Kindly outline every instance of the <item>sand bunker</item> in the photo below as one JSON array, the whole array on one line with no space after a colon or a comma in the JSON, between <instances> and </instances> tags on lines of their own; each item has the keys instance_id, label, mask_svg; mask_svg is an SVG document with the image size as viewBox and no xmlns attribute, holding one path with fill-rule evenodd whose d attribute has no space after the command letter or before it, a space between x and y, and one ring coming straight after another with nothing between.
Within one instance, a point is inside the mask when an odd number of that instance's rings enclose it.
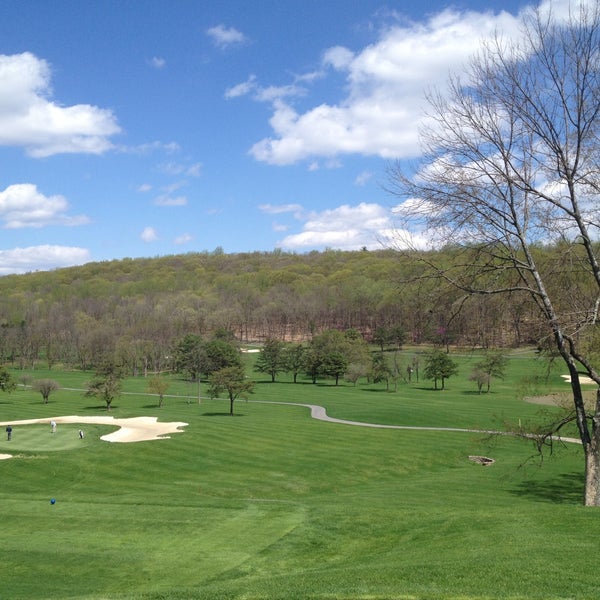
<instances>
[{"instance_id":1,"label":"sand bunker","mask_svg":"<svg viewBox=\"0 0 600 600\"><path fill-rule=\"evenodd\" d=\"M584 385L589 384L593 384L595 383L590 377L584 376L580 376L579 379L581 384ZM566 380L564 381L570 384L571 380L570 375L562 375L561 377Z\"/></svg>"},{"instance_id":2,"label":"sand bunker","mask_svg":"<svg viewBox=\"0 0 600 600\"><path fill-rule=\"evenodd\" d=\"M0 422L0 427L45 423L49 424L54 420L57 424L66 423L89 424L98 424L120 427L117 431L101 436L102 441L128 443L170 438L168 434L181 432L180 428L189 425L184 422L158 422L157 417L115 418L111 416L62 416L47 418ZM0 454L0 459L12 458L10 454Z\"/></svg>"}]
</instances>

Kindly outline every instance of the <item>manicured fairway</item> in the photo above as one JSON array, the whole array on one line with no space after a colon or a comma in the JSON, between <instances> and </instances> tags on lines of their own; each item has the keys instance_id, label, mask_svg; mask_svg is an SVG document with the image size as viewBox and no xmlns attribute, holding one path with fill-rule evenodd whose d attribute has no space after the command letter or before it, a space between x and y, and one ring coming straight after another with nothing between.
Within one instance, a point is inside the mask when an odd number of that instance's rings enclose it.
<instances>
[{"instance_id":1,"label":"manicured fairway","mask_svg":"<svg viewBox=\"0 0 600 600\"><path fill-rule=\"evenodd\" d=\"M597 599L600 579L595 566L600 535L600 512L582 507L581 448L567 445L543 464L527 460L533 448L519 440L463 433L379 430L314 421L306 408L263 403L259 400L322 404L335 417L400 424L501 427L505 418L537 420L539 407L519 401L513 389L523 384L522 373L538 368L533 361L527 366L515 362L509 377L488 395L477 396L464 375L448 382L448 391L435 393L424 383L399 385L397 393L386 393L384 386L342 386L260 382L251 402L236 401L236 417L227 416L228 402L184 398L188 384L174 380L162 410L145 392L144 380L129 380L112 413L115 417L158 416L160 420L189 422L183 433L164 440L126 444L102 442L99 437L115 428L87 425L85 440L77 439L77 425L61 425L54 435L46 425L16 427L10 443L1 431L0 451L19 455L0 462L2 531L0 550L0 598L21 599L75 598L90 599L397 599L442 600L509 599ZM58 390L44 406L39 395L24 389L0 397L0 420L34 418L73 414L106 414L98 404L76 391ZM472 454L488 455L497 461L484 468L467 459ZM69 387L82 387L87 374L68 373ZM547 383L552 390L564 385L557 372ZM469 372L467 358L460 372ZM49 375L61 382L60 371Z\"/></svg>"}]
</instances>

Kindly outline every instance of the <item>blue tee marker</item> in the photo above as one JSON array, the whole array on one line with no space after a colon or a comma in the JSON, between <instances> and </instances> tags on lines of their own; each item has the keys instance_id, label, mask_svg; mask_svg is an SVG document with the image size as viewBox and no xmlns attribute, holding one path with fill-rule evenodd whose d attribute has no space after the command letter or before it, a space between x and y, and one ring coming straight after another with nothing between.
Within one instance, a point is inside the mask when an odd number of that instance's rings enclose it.
<instances>
[{"instance_id":1,"label":"blue tee marker","mask_svg":"<svg viewBox=\"0 0 600 600\"><path fill-rule=\"evenodd\" d=\"M50 503L54 505L56 503L56 499L54 498L53 497L50 501Z\"/></svg>"}]
</instances>

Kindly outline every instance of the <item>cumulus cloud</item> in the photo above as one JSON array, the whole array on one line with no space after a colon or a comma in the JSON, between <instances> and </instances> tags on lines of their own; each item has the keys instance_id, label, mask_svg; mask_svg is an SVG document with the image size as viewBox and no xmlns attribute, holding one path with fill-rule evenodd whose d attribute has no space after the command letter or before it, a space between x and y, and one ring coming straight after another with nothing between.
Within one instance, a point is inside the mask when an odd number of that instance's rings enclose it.
<instances>
[{"instance_id":1,"label":"cumulus cloud","mask_svg":"<svg viewBox=\"0 0 600 600\"><path fill-rule=\"evenodd\" d=\"M7 229L15 229L27 227L39 228L50 225L59 225L74 226L89 223L89 218L83 215L71 216L65 214L69 207L67 200L62 195L46 196L41 193L34 184L25 183L11 185L4 190L0 192L0 218L4 223L3 227Z\"/></svg>"},{"instance_id":2,"label":"cumulus cloud","mask_svg":"<svg viewBox=\"0 0 600 600\"><path fill-rule=\"evenodd\" d=\"M385 245L389 246L395 235L391 212L376 203L361 203L357 206L343 205L334 209L311 213L306 219L301 233L287 236L277 244L281 248L292 250L331 248L346 250L355 250L365 247L371 249L379 249Z\"/></svg>"},{"instance_id":3,"label":"cumulus cloud","mask_svg":"<svg viewBox=\"0 0 600 600\"><path fill-rule=\"evenodd\" d=\"M246 36L238 30L232 27L227 27L222 24L209 28L206 32L216 46L223 48L241 44L247 41Z\"/></svg>"},{"instance_id":4,"label":"cumulus cloud","mask_svg":"<svg viewBox=\"0 0 600 600\"><path fill-rule=\"evenodd\" d=\"M84 153L99 154L113 148L110 137L118 133L120 128L113 113L109 110L86 104L63 106L51 101L51 69L46 61L28 52L17 55L0 55L0 145L24 147L31 157L44 157L61 153Z\"/></svg>"},{"instance_id":5,"label":"cumulus cloud","mask_svg":"<svg viewBox=\"0 0 600 600\"><path fill-rule=\"evenodd\" d=\"M425 22L394 26L383 31L375 42L359 51L337 46L324 51L322 60L323 66L345 77L347 90L337 103L319 103L303 112L296 110L288 98L299 93L295 84L277 89L288 90L288 95L280 94L272 97L273 112L269 122L274 134L255 143L249 151L257 160L276 165L286 165L310 158L346 154L374 155L387 159L415 157L419 151L418 127L424 116L425 91L433 86L444 87L450 72L459 70L478 49L483 38L493 36L498 30L513 36L518 26L517 18L505 12L501 13L446 10L432 16ZM254 94L256 99L269 100L266 95Z\"/></svg>"},{"instance_id":6,"label":"cumulus cloud","mask_svg":"<svg viewBox=\"0 0 600 600\"><path fill-rule=\"evenodd\" d=\"M53 245L41 245L29 247L0 250L0 275L19 274L39 270L48 270L65 267L79 265L89 262L91 258L88 250L83 248Z\"/></svg>"},{"instance_id":7,"label":"cumulus cloud","mask_svg":"<svg viewBox=\"0 0 600 600\"><path fill-rule=\"evenodd\" d=\"M144 228L144 229L140 235L141 240L148 243L158 240L158 235L154 227L149 226Z\"/></svg>"}]
</instances>

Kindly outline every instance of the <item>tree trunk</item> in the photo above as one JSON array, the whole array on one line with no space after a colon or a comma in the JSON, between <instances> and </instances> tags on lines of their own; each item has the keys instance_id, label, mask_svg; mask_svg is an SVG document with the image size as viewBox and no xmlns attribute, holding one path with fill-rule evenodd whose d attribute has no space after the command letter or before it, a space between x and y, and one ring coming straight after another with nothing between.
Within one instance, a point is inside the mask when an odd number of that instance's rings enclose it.
<instances>
[{"instance_id":1,"label":"tree trunk","mask_svg":"<svg viewBox=\"0 0 600 600\"><path fill-rule=\"evenodd\" d=\"M600 506L600 429L598 421L600 414L600 388L596 393L596 404L594 414L592 421L592 429L589 443L584 444L585 460L585 506Z\"/></svg>"},{"instance_id":2,"label":"tree trunk","mask_svg":"<svg viewBox=\"0 0 600 600\"><path fill-rule=\"evenodd\" d=\"M596 445L596 450L590 449L585 449L585 498L584 500L585 506L600 506L599 471L599 457Z\"/></svg>"}]
</instances>

